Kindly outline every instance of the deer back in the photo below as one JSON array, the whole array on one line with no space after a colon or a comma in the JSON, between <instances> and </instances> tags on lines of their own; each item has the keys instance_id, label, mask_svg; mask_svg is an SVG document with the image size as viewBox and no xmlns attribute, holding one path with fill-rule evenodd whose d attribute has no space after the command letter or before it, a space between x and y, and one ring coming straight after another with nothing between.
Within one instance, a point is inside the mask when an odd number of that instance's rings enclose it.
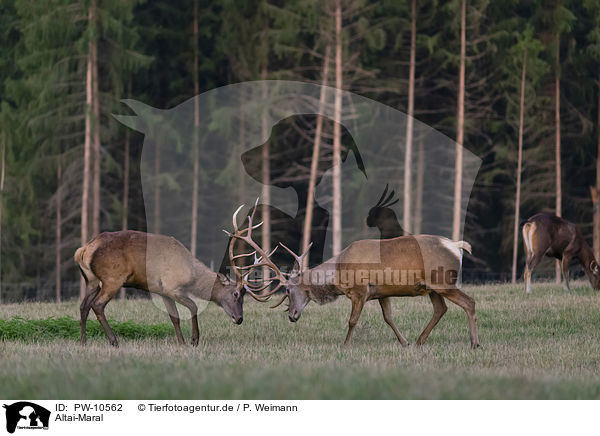
<instances>
[{"instance_id":1,"label":"deer back","mask_svg":"<svg viewBox=\"0 0 600 436\"><path fill-rule=\"evenodd\" d=\"M373 271L389 269L396 271L400 274L420 274L426 284L432 287L447 286L454 287L454 283L442 279L459 275L462 261L462 254L461 249L466 248L470 250L470 246L462 241L456 242L443 237L430 235L418 235L416 236L405 236L384 240L363 240L354 242L339 254L336 260L339 270L355 270Z\"/></svg>"},{"instance_id":2,"label":"deer back","mask_svg":"<svg viewBox=\"0 0 600 436\"><path fill-rule=\"evenodd\" d=\"M179 242L171 237L134 231L122 231L118 232L106 232L98 235L82 248L82 253L78 252L83 272L91 271L100 281L110 280L121 281L126 286L133 287L159 293L190 287L195 289L204 279L207 288L212 288L216 278L216 274L211 272L205 265L195 259L187 249Z\"/></svg>"}]
</instances>

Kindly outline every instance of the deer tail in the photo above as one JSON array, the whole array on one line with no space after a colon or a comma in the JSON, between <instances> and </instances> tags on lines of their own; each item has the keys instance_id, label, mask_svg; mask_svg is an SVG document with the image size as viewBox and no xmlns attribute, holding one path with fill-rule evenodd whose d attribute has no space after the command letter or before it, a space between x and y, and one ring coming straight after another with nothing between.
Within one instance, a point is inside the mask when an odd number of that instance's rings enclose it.
<instances>
[{"instance_id":1,"label":"deer tail","mask_svg":"<svg viewBox=\"0 0 600 436\"><path fill-rule=\"evenodd\" d=\"M535 222L526 222L522 228L522 234L525 245L526 251L528 256L534 252L533 244L533 235L536 229Z\"/></svg>"},{"instance_id":2,"label":"deer tail","mask_svg":"<svg viewBox=\"0 0 600 436\"><path fill-rule=\"evenodd\" d=\"M79 264L81 265L83 262L83 257L85 250L85 246L77 249L74 255L74 261Z\"/></svg>"},{"instance_id":3,"label":"deer tail","mask_svg":"<svg viewBox=\"0 0 600 436\"><path fill-rule=\"evenodd\" d=\"M93 274L88 265L86 265L84 261L84 257L86 250L87 246L84 246L77 249L74 255L74 260L78 265L81 274L85 281L86 285L88 284L91 278L93 278Z\"/></svg>"}]
</instances>

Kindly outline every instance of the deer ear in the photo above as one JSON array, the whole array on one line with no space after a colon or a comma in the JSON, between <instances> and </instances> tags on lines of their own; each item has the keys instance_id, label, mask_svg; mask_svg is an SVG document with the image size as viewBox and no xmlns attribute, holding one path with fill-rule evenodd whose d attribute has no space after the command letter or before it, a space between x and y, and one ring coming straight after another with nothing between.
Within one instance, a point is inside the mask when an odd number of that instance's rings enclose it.
<instances>
[{"instance_id":1,"label":"deer ear","mask_svg":"<svg viewBox=\"0 0 600 436\"><path fill-rule=\"evenodd\" d=\"M592 260L590 264L590 269L592 270L594 274L596 274L600 273L600 268L596 261L594 260Z\"/></svg>"},{"instance_id":2,"label":"deer ear","mask_svg":"<svg viewBox=\"0 0 600 436\"><path fill-rule=\"evenodd\" d=\"M228 277L221 273L217 273L217 276L220 282L225 286L231 283L230 279Z\"/></svg>"}]
</instances>

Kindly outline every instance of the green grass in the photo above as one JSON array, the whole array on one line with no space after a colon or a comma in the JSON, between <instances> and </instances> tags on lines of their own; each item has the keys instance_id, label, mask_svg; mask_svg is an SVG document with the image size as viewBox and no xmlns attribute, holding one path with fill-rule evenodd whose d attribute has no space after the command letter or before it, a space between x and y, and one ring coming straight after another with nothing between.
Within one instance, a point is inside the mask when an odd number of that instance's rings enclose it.
<instances>
[{"instance_id":1,"label":"green grass","mask_svg":"<svg viewBox=\"0 0 600 436\"><path fill-rule=\"evenodd\" d=\"M247 299L243 323L237 327L217 306L211 305L199 315L201 337L199 347L177 346L167 314L148 300L113 301L107 307L107 317L122 345L117 349L110 347L96 321L88 320L88 346L78 345L78 303L27 303L0 306L0 398L171 399L257 398L282 399L432 399L487 398L491 399L600 398L600 294L590 289L587 283L574 283L570 294L553 284L536 284L531 295L526 295L522 286L499 285L464 288L476 300L481 349L471 351L466 316L462 310L449 302L449 309L424 346L401 347L383 320L377 302L368 302L355 330L352 346L342 348L351 304L345 297L324 307L310 303L297 324L290 323L284 313ZM394 318L400 331L413 343L430 318L433 310L428 298L394 298ZM189 322L183 319L184 334L189 338Z\"/></svg>"},{"instance_id":2,"label":"green grass","mask_svg":"<svg viewBox=\"0 0 600 436\"><path fill-rule=\"evenodd\" d=\"M0 320L0 341L15 340L26 342L37 342L58 339L80 340L80 322L70 317L51 317L43 319L26 319L16 316L8 320ZM148 324L129 321L111 321L111 327L117 336L130 339L153 338L162 338L172 335L173 329L171 324ZM93 337L104 336L104 332L97 320L87 322L87 337Z\"/></svg>"}]
</instances>

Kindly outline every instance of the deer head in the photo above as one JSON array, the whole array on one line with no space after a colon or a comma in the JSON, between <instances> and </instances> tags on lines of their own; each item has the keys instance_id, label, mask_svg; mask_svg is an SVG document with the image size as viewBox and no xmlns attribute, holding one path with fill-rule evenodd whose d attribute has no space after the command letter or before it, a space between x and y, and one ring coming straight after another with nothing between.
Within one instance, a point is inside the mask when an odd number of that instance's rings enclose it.
<instances>
[{"instance_id":1,"label":"deer head","mask_svg":"<svg viewBox=\"0 0 600 436\"><path fill-rule=\"evenodd\" d=\"M593 289L597 290L600 289L600 268L598 264L594 259L590 263L589 268L590 274L588 274L590 281L592 285Z\"/></svg>"},{"instance_id":2,"label":"deer head","mask_svg":"<svg viewBox=\"0 0 600 436\"><path fill-rule=\"evenodd\" d=\"M217 275L218 281L215 281L212 293L212 300L223 309L226 314L229 315L236 324L241 324L243 320L243 306L244 290L228 276L218 273Z\"/></svg>"}]
</instances>

